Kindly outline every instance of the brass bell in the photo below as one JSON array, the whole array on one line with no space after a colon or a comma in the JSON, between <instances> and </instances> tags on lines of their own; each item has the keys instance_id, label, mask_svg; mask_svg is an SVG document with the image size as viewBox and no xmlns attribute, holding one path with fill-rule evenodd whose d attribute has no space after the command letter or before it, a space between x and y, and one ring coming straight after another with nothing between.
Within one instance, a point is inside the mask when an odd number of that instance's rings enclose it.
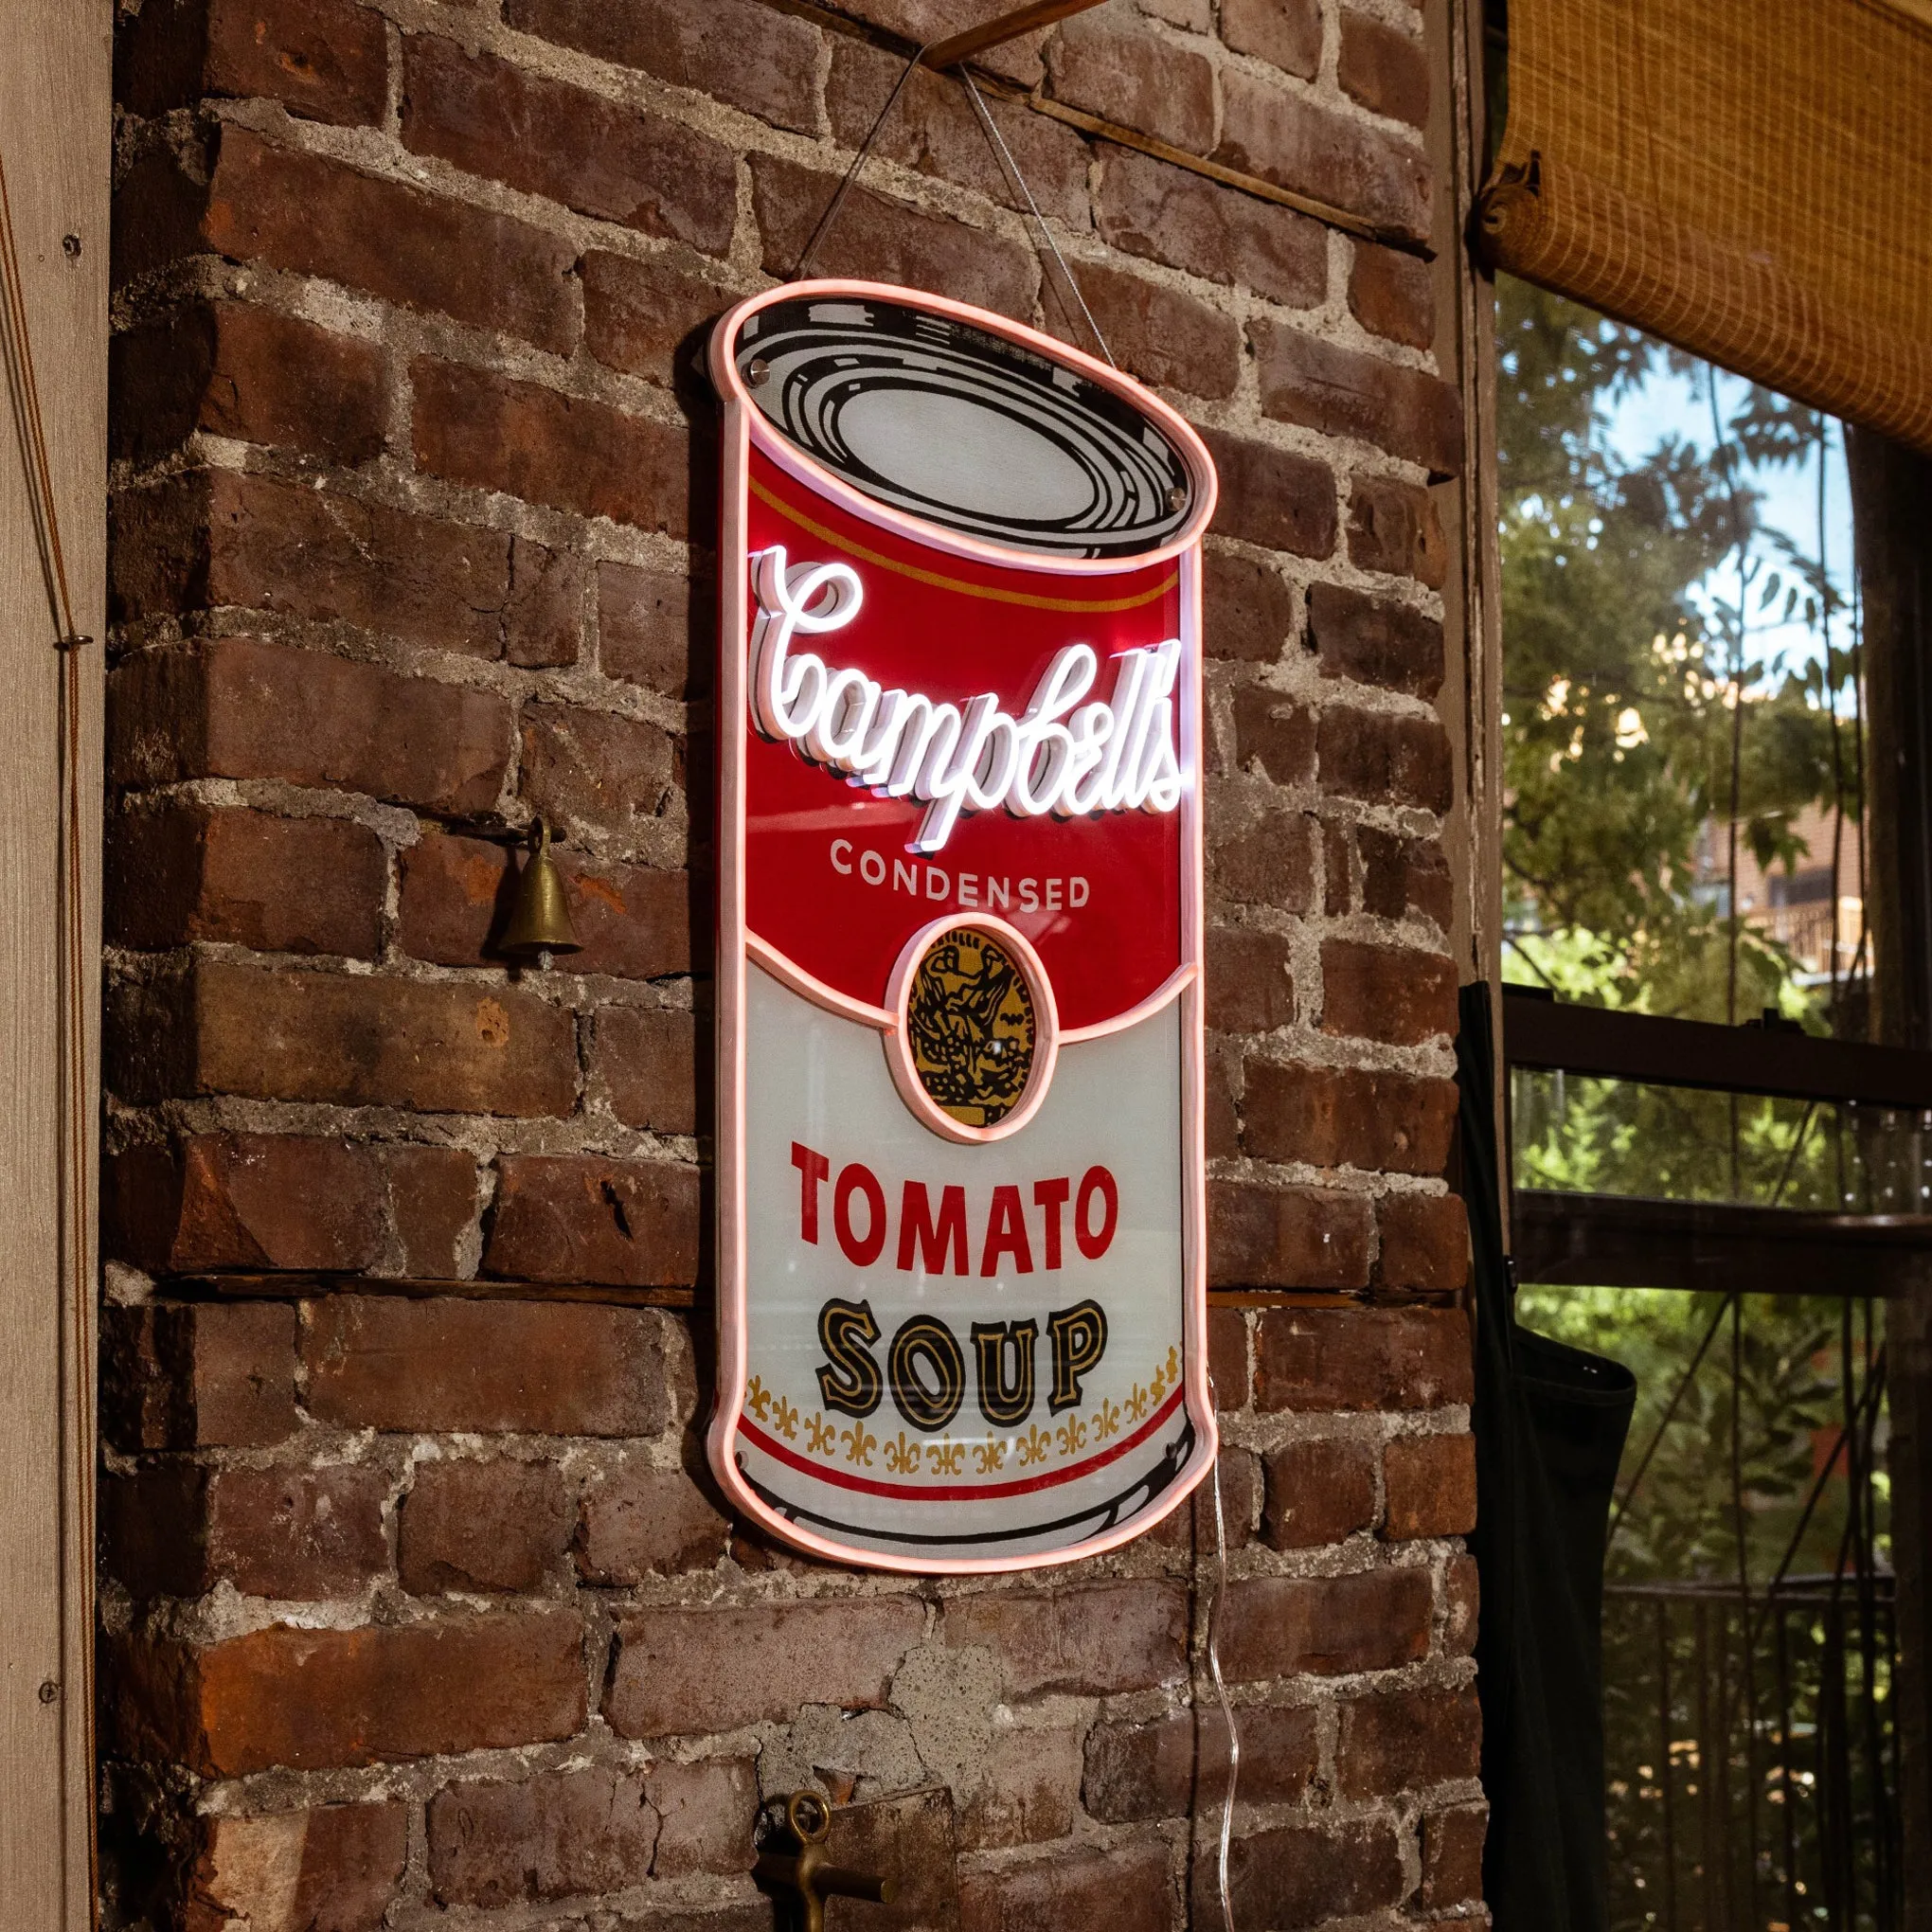
<instances>
[{"instance_id":1,"label":"brass bell","mask_svg":"<svg viewBox=\"0 0 1932 1932\"><path fill-rule=\"evenodd\" d=\"M550 853L550 832L541 816L534 822L534 849L517 880L510 916L495 950L513 958L547 965L549 955L581 950L570 919L565 885Z\"/></svg>"}]
</instances>

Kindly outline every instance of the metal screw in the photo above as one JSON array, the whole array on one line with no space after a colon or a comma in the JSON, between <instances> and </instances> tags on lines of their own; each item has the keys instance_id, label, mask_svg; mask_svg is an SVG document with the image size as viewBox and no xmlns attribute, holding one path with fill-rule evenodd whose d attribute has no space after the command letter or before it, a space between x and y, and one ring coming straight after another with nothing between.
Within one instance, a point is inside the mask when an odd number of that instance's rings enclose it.
<instances>
[{"instance_id":1,"label":"metal screw","mask_svg":"<svg viewBox=\"0 0 1932 1932\"><path fill-rule=\"evenodd\" d=\"M62 244L63 251L70 260L79 260L82 251L81 238L77 234L69 233L63 237Z\"/></svg>"},{"instance_id":2,"label":"metal screw","mask_svg":"<svg viewBox=\"0 0 1932 1932\"><path fill-rule=\"evenodd\" d=\"M1178 511L1185 508L1188 501L1188 491L1182 486L1176 485L1170 489L1167 496L1171 510Z\"/></svg>"},{"instance_id":3,"label":"metal screw","mask_svg":"<svg viewBox=\"0 0 1932 1932\"><path fill-rule=\"evenodd\" d=\"M754 357L747 365L744 372L747 384L753 387L760 387L768 380L770 369L768 362L763 357Z\"/></svg>"},{"instance_id":4,"label":"metal screw","mask_svg":"<svg viewBox=\"0 0 1932 1932\"><path fill-rule=\"evenodd\" d=\"M52 1705L60 1695L60 1688L56 1680L50 1678L43 1681L38 1688L39 1701L44 1705Z\"/></svg>"}]
</instances>

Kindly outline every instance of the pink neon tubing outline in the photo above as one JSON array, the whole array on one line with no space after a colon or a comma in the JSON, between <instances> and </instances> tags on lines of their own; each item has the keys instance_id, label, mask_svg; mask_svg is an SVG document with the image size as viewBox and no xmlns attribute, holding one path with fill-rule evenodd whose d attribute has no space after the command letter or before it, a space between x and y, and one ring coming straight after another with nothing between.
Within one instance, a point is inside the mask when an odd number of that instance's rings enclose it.
<instances>
[{"instance_id":1,"label":"pink neon tubing outline","mask_svg":"<svg viewBox=\"0 0 1932 1932\"><path fill-rule=\"evenodd\" d=\"M1218 1422L1208 1381L1204 1073L1205 1046L1199 971L1204 925L1201 869L1202 676L1199 539L1212 516L1219 488L1210 457L1191 426L1159 398L1083 352L990 313L922 292L861 281L828 280L779 285L740 303L715 324L708 349L709 372L724 401L718 719L736 719L736 728L719 732L720 764L720 875L717 1053L719 1232L717 1281L720 1378L707 1445L711 1470L735 1509L785 1542L842 1565L920 1576L1002 1574L1080 1561L1136 1541L1181 1506L1211 1470L1218 1451ZM771 303L801 297L886 299L953 317L1081 371L1157 421L1189 463L1196 483L1196 510L1174 540L1136 561L1135 567L1178 558L1184 635L1196 641L1180 716L1182 763L1190 779L1182 803L1182 968L1169 983L1182 999L1183 1279L1187 1409L1198 1431L1194 1453L1157 1503L1114 1530L1052 1550L965 1558L877 1551L822 1537L766 1506L743 1479L730 1452L742 1412L748 1354L744 1191L745 974L752 941L744 921L743 658L746 645L748 472L751 442L777 466L825 493L858 520L933 548L1008 567L1077 577L1118 573L1118 561L1046 557L977 542L922 525L865 498L771 431L749 398L728 351L744 318ZM758 940L759 955L775 962L783 957Z\"/></svg>"}]
</instances>

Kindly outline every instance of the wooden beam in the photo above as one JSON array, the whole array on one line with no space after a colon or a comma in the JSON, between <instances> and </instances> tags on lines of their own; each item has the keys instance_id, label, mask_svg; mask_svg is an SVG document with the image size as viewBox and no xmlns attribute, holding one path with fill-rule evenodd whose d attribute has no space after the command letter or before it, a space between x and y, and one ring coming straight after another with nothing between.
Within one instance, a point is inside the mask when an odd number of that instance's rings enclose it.
<instances>
[{"instance_id":1,"label":"wooden beam","mask_svg":"<svg viewBox=\"0 0 1932 1932\"><path fill-rule=\"evenodd\" d=\"M1100 5L1100 0L1033 0L1029 4L1006 12L975 28L969 29L927 47L921 57L921 63L937 70L945 69L1030 32Z\"/></svg>"}]
</instances>

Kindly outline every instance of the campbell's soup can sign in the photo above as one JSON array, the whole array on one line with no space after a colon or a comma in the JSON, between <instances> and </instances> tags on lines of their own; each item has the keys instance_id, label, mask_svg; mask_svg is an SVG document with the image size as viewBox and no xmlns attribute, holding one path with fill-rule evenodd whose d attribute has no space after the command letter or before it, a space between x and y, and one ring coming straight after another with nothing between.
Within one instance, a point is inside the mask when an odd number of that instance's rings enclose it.
<instances>
[{"instance_id":1,"label":"campbell's soup can sign","mask_svg":"<svg viewBox=\"0 0 1932 1932\"><path fill-rule=\"evenodd\" d=\"M742 303L716 326L710 365L725 405L722 566L719 1180L720 1383L709 1449L717 1476L743 1513L816 1554L913 1572L1019 1567L1097 1552L1146 1530L1175 1507L1211 1466L1216 1438L1206 1375L1202 1107L1200 541L1216 495L1208 453L1182 419L1130 379L1027 328L917 292L852 282L788 284Z\"/></svg>"}]
</instances>

